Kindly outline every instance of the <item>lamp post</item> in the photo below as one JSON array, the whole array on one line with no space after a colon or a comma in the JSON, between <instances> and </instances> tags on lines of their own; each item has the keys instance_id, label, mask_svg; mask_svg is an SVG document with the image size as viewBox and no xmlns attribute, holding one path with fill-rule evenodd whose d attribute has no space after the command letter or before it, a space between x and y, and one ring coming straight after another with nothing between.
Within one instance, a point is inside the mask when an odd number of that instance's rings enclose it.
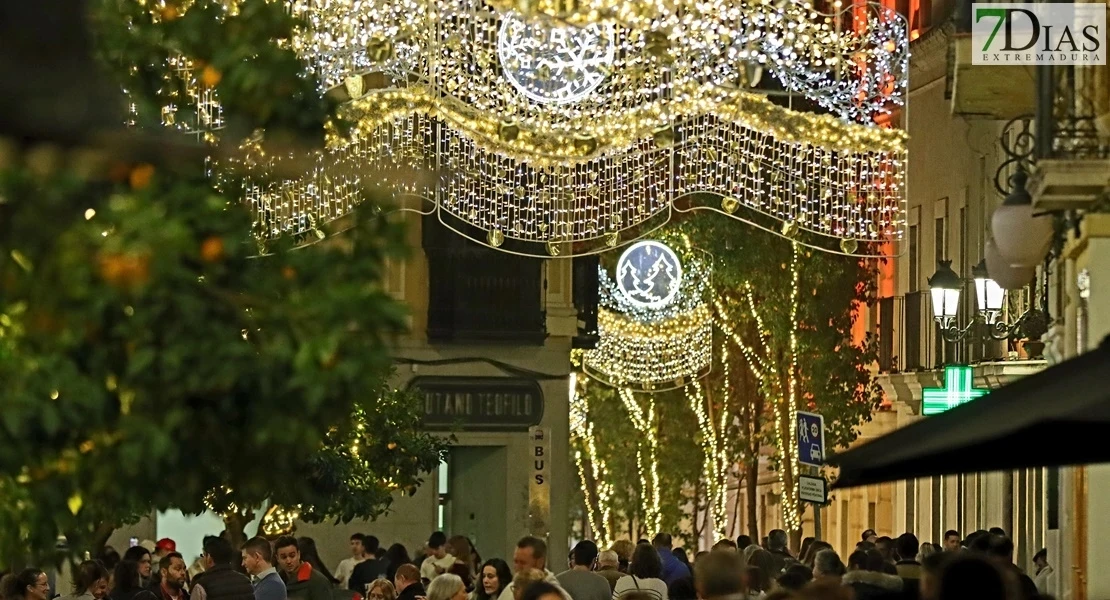
<instances>
[{"instance_id":1,"label":"lamp post","mask_svg":"<svg viewBox=\"0 0 1110 600\"><path fill-rule=\"evenodd\" d=\"M1040 338L1047 326L1047 319L1041 311L1034 308L1028 310L1011 323L1000 319L1006 291L988 275L984 260L972 269L978 307L978 312L968 324L961 328L957 321L960 294L965 282L951 267L951 261L940 261L936 273L928 279L934 317L941 330L942 337L949 342L955 342L970 338L1002 340L1015 338L1021 335L1028 338Z\"/></svg>"}]
</instances>

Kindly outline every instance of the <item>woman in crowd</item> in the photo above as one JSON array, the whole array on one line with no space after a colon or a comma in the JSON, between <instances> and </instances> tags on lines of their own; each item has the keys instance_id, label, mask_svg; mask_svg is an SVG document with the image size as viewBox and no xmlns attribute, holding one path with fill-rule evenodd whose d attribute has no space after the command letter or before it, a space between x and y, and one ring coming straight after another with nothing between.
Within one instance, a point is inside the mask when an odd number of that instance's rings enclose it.
<instances>
[{"instance_id":1,"label":"woman in crowd","mask_svg":"<svg viewBox=\"0 0 1110 600\"><path fill-rule=\"evenodd\" d=\"M486 560L479 570L479 580L470 596L470 600L497 600L506 587L512 582L512 574L508 565L504 560L497 558Z\"/></svg>"},{"instance_id":2,"label":"woman in crowd","mask_svg":"<svg viewBox=\"0 0 1110 600\"><path fill-rule=\"evenodd\" d=\"M839 584L846 571L845 566L835 551L831 549L825 549L817 552L814 558L812 570L814 579L821 582L834 582Z\"/></svg>"},{"instance_id":3,"label":"woman in crowd","mask_svg":"<svg viewBox=\"0 0 1110 600\"><path fill-rule=\"evenodd\" d=\"M110 600L158 600L154 593L144 587L141 580L140 565L132 560L125 559L118 563L113 573L113 587L109 596ZM148 560L150 555L147 553Z\"/></svg>"},{"instance_id":4,"label":"woman in crowd","mask_svg":"<svg viewBox=\"0 0 1110 600\"><path fill-rule=\"evenodd\" d=\"M378 579L368 585L367 600L396 600L397 595L393 584L384 579Z\"/></svg>"},{"instance_id":5,"label":"woman in crowd","mask_svg":"<svg viewBox=\"0 0 1110 600\"><path fill-rule=\"evenodd\" d=\"M389 581L394 581L398 567L405 564L413 563L405 546L399 543L395 543L388 548L386 555L389 564L386 571L386 579Z\"/></svg>"},{"instance_id":6,"label":"woman in crowd","mask_svg":"<svg viewBox=\"0 0 1110 600\"><path fill-rule=\"evenodd\" d=\"M153 570L153 563L152 556L149 550L142 546L129 547L122 557L122 561L129 561L134 563L137 567L140 579L139 584L140 587L146 587L152 582Z\"/></svg>"},{"instance_id":7,"label":"woman in crowd","mask_svg":"<svg viewBox=\"0 0 1110 600\"><path fill-rule=\"evenodd\" d=\"M544 582L546 578L546 573L538 569L527 569L516 574L512 581L512 591L514 600L522 600L525 590L533 584L540 582Z\"/></svg>"},{"instance_id":8,"label":"woman in crowd","mask_svg":"<svg viewBox=\"0 0 1110 600\"><path fill-rule=\"evenodd\" d=\"M302 561L308 563L312 566L312 570L320 573L324 575L332 585L337 585L340 581L335 578L320 558L316 543L313 538L307 537L300 537L297 541L297 549L300 554Z\"/></svg>"},{"instance_id":9,"label":"woman in crowd","mask_svg":"<svg viewBox=\"0 0 1110 600\"><path fill-rule=\"evenodd\" d=\"M50 595L50 585L46 573L41 570L33 568L29 568L4 578L4 585L0 593L5 600L47 600Z\"/></svg>"},{"instance_id":10,"label":"woman in crowd","mask_svg":"<svg viewBox=\"0 0 1110 600\"><path fill-rule=\"evenodd\" d=\"M901 577L883 572L886 568L886 561L882 554L876 549L864 551L857 550L850 555L847 567L848 571L841 580L844 585L851 587L857 600L899 600L903 597L904 583Z\"/></svg>"},{"instance_id":11,"label":"woman in crowd","mask_svg":"<svg viewBox=\"0 0 1110 600\"><path fill-rule=\"evenodd\" d=\"M107 594L109 577L106 569L99 561L89 560L81 563L73 574L73 594L62 600L101 600Z\"/></svg>"},{"instance_id":12,"label":"woman in crowd","mask_svg":"<svg viewBox=\"0 0 1110 600\"><path fill-rule=\"evenodd\" d=\"M432 580L428 586L426 592L426 600L466 600L467 595L465 587L461 578L453 574L448 573L439 575Z\"/></svg>"},{"instance_id":13,"label":"woman in crowd","mask_svg":"<svg viewBox=\"0 0 1110 600\"><path fill-rule=\"evenodd\" d=\"M613 599L619 599L625 594L636 591L647 593L652 596L654 600L669 600L667 584L661 579L662 567L660 556L652 545L648 543L638 545L633 553L629 568L629 575L618 580L614 588Z\"/></svg>"}]
</instances>

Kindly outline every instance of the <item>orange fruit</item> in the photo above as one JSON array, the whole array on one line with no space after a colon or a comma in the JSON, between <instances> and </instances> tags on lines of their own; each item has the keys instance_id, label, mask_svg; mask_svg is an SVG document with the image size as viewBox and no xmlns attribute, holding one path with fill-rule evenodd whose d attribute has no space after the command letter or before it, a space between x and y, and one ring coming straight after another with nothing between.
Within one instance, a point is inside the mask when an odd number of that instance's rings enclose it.
<instances>
[{"instance_id":1,"label":"orange fruit","mask_svg":"<svg viewBox=\"0 0 1110 600\"><path fill-rule=\"evenodd\" d=\"M217 236L209 236L201 245L200 253L203 260L210 263L220 261L224 256L224 244L223 239Z\"/></svg>"},{"instance_id":2,"label":"orange fruit","mask_svg":"<svg viewBox=\"0 0 1110 600\"><path fill-rule=\"evenodd\" d=\"M131 172L131 167L127 163L121 162L114 162L109 168L108 175L110 180L114 182L121 183L128 180Z\"/></svg>"},{"instance_id":3,"label":"orange fruit","mask_svg":"<svg viewBox=\"0 0 1110 600\"><path fill-rule=\"evenodd\" d=\"M387 446L389 450L395 450L397 447L397 443L393 442L390 442Z\"/></svg>"},{"instance_id":4,"label":"orange fruit","mask_svg":"<svg viewBox=\"0 0 1110 600\"><path fill-rule=\"evenodd\" d=\"M161 18L165 21L172 21L179 17L180 13L176 6L171 5L167 5L162 8L160 12Z\"/></svg>"},{"instance_id":5,"label":"orange fruit","mask_svg":"<svg viewBox=\"0 0 1110 600\"><path fill-rule=\"evenodd\" d=\"M155 169L153 165L147 164L141 164L136 166L130 171L129 178L130 187L135 190L140 190L149 186L155 173Z\"/></svg>"},{"instance_id":6,"label":"orange fruit","mask_svg":"<svg viewBox=\"0 0 1110 600\"><path fill-rule=\"evenodd\" d=\"M201 75L201 83L206 87L212 88L218 85L222 77L222 73L217 69L210 65L208 65L203 68Z\"/></svg>"},{"instance_id":7,"label":"orange fruit","mask_svg":"<svg viewBox=\"0 0 1110 600\"><path fill-rule=\"evenodd\" d=\"M296 270L290 266L283 266L281 273L283 278L287 280L293 280L296 276Z\"/></svg>"}]
</instances>

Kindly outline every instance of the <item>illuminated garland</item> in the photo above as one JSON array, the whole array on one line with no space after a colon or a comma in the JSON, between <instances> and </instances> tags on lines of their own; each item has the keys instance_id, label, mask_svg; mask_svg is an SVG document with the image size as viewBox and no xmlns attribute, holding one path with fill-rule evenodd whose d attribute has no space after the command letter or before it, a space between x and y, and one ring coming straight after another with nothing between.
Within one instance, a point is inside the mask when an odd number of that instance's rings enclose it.
<instances>
[{"instance_id":1,"label":"illuminated garland","mask_svg":"<svg viewBox=\"0 0 1110 600\"><path fill-rule=\"evenodd\" d=\"M899 241L905 228L905 133L872 125L871 116L900 101L909 64L904 22L878 4L854 5L839 15L820 15L801 1L759 2L736 6L720 1L657 3L647 13L633 7L613 31L614 63L603 68L605 81L587 96L570 103L537 103L525 97L503 75L514 68L498 55L499 28L509 17L480 2L291 0L289 9L307 24L290 43L333 95L347 102L341 114L355 124L353 139L331 135L329 150L306 158L312 166L303 177L270 183L270 168L289 157L260 154L258 143L247 143L243 164L257 173L244 191L259 237L322 235L321 226L348 213L360 200L362 188L382 170L405 166L437 175L424 182L409 171L387 181L398 196L426 199L448 225L477 242L500 248L513 239L512 251L526 255L559 256L596 252L619 245L668 220L684 199L700 198L694 205L747 221L743 208L779 220L786 238L805 231L840 242L840 253L856 254L860 242ZM195 115L182 113L172 97L162 109L163 123L214 144L224 123L212 88L201 85L190 61L180 57L171 66L178 80L165 88L189 98L200 108ZM797 113L748 90L762 67L842 117ZM166 10L161 1L149 5L156 16ZM718 197L711 205L699 200L705 194Z\"/></svg>"},{"instance_id":2,"label":"illuminated garland","mask_svg":"<svg viewBox=\"0 0 1110 600\"><path fill-rule=\"evenodd\" d=\"M790 337L787 351L788 371L785 375L775 366L777 361L769 352L770 348L767 338L768 332L754 298L753 289L749 282L744 285L744 305L756 324L761 348L754 348L745 343L741 337L733 328L726 308L719 298L713 298L713 305L716 315L715 322L720 330L739 347L753 375L760 384L761 392L768 400L773 409L775 433L781 455L781 464L778 472L783 491L782 502L782 513L785 530L796 531L801 527L798 494L799 465L793 436L797 420L798 384L798 324L800 263L800 246L794 242L790 267L791 289L789 304Z\"/></svg>"},{"instance_id":3,"label":"illuminated garland","mask_svg":"<svg viewBox=\"0 0 1110 600\"><path fill-rule=\"evenodd\" d=\"M593 424L589 418L589 410L585 392L588 381L587 376L576 377L570 409L571 436L581 448L574 451L575 463L585 498L587 517L594 539L600 547L607 548L611 543L611 535L609 529L613 488L605 461L597 451ZM596 511L594 500L591 496L591 489L596 495ZM590 465L590 473L586 469L586 460ZM584 461L582 448L587 453Z\"/></svg>"},{"instance_id":4,"label":"illuminated garland","mask_svg":"<svg viewBox=\"0 0 1110 600\"><path fill-rule=\"evenodd\" d=\"M658 471L658 427L654 394L647 394L647 409L641 407L632 390L623 387L618 394L630 416L632 423L639 434L639 441L637 445L637 468L641 486L641 502L644 513L645 524L650 531L661 531L662 517L660 506L660 481Z\"/></svg>"},{"instance_id":5,"label":"illuminated garland","mask_svg":"<svg viewBox=\"0 0 1110 600\"><path fill-rule=\"evenodd\" d=\"M712 527L719 540L727 537L726 527L728 522L727 509L727 490L728 470L732 463L728 449L727 430L728 422L728 398L719 404L720 420L715 424L707 412L709 398L704 394L700 382L696 381L685 388L686 398L697 418L701 434L699 442L703 452L703 474L707 487L708 504L713 521ZM726 395L728 388L727 355L722 355L725 370L722 390Z\"/></svg>"},{"instance_id":6,"label":"illuminated garland","mask_svg":"<svg viewBox=\"0 0 1110 600\"><path fill-rule=\"evenodd\" d=\"M284 535L291 535L295 530L295 522L300 516L299 506L290 508L279 506L271 506L266 512L262 520L260 529L265 536L272 538Z\"/></svg>"},{"instance_id":7,"label":"illuminated garland","mask_svg":"<svg viewBox=\"0 0 1110 600\"><path fill-rule=\"evenodd\" d=\"M711 369L712 321L708 307L701 305L689 314L655 324L643 324L603 309L598 312L599 341L597 347L585 353L584 366L591 375L615 387L632 387L638 389L659 391L681 387L689 380L701 377Z\"/></svg>"}]
</instances>

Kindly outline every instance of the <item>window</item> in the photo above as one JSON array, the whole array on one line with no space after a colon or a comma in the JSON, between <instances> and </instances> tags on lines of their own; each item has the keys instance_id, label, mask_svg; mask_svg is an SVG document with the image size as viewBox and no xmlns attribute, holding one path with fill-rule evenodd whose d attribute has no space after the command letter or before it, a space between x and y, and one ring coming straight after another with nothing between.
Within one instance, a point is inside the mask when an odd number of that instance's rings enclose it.
<instances>
[{"instance_id":1,"label":"window","mask_svg":"<svg viewBox=\"0 0 1110 600\"><path fill-rule=\"evenodd\" d=\"M479 341L541 346L546 336L546 322L543 302L544 286L543 263L540 259L515 255L488 248L447 230L434 215L423 220L423 245L428 265L428 309L427 336L432 343Z\"/></svg>"},{"instance_id":2,"label":"window","mask_svg":"<svg viewBox=\"0 0 1110 600\"><path fill-rule=\"evenodd\" d=\"M943 507L945 496L943 492L943 484L944 478L939 476L933 476L931 483L931 526L930 530L933 539L943 540L943 535L945 530L942 523L943 511Z\"/></svg>"},{"instance_id":3,"label":"window","mask_svg":"<svg viewBox=\"0 0 1110 600\"><path fill-rule=\"evenodd\" d=\"M946 217L935 218L934 243L934 264L938 263L942 260L948 259L947 252Z\"/></svg>"},{"instance_id":4,"label":"window","mask_svg":"<svg viewBox=\"0 0 1110 600\"><path fill-rule=\"evenodd\" d=\"M1060 530L1060 487L1059 483L1060 467L1051 467L1046 469L1047 473L1046 482L1047 510L1046 512L1047 530Z\"/></svg>"},{"instance_id":5,"label":"window","mask_svg":"<svg viewBox=\"0 0 1110 600\"><path fill-rule=\"evenodd\" d=\"M908 241L908 260L909 264L908 271L909 276L908 291L915 292L918 290L919 282L919 258L918 254L919 248L919 237L917 224L909 226Z\"/></svg>"},{"instance_id":6,"label":"window","mask_svg":"<svg viewBox=\"0 0 1110 600\"><path fill-rule=\"evenodd\" d=\"M916 495L917 489L916 480L908 480L904 482L905 488L906 509L905 516L905 531L916 531Z\"/></svg>"}]
</instances>

